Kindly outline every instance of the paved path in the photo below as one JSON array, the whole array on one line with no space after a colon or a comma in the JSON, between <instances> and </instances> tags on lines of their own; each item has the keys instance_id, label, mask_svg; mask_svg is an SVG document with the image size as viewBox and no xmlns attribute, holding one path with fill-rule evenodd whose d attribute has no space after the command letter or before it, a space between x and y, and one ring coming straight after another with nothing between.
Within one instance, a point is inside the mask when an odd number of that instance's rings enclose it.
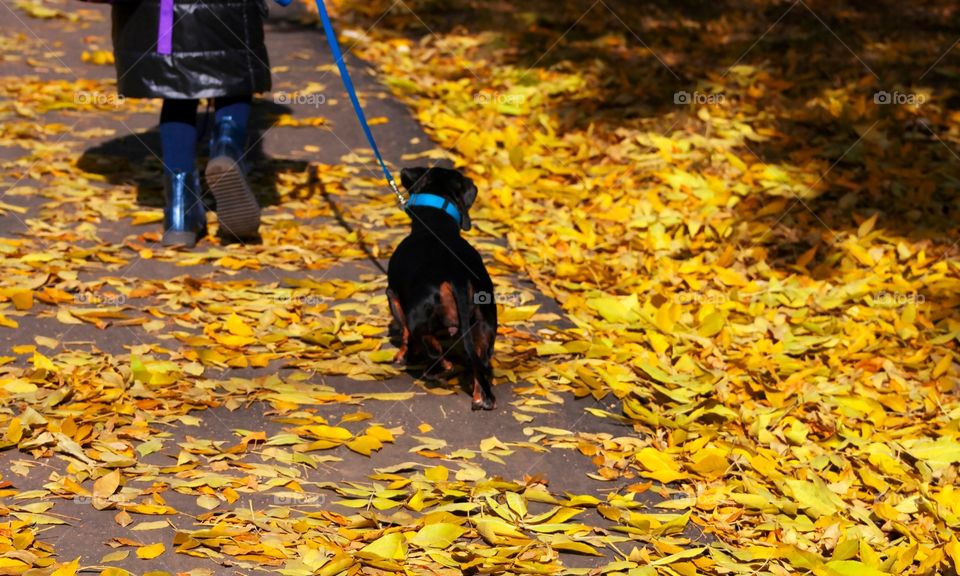
<instances>
[{"instance_id":1,"label":"paved path","mask_svg":"<svg viewBox=\"0 0 960 576\"><path fill-rule=\"evenodd\" d=\"M136 299L123 294L131 289L169 281L187 291L193 286L228 287L222 306L232 306L229 293L248 300L252 291L313 281L383 282L374 260L381 262L405 231L405 217L391 212L386 189L375 185L377 174L319 32L296 15L273 7L267 35L277 97L262 95L256 106L255 165L258 194L265 205L264 242L259 248L222 246L207 239L197 247L198 260L158 258L159 223L135 223L157 217L161 203L155 102L110 102L112 67L83 62L82 53L110 47L108 8L71 2L59 5L64 12L86 11L78 21L33 18L3 0L4 107L13 117L0 144L5 204L26 210L0 212L0 241L27 242L38 254L55 253L57 258L18 274L33 278L53 270L69 250L95 249L99 255L76 267L75 284L97 288L67 304L37 301L27 311L3 310L19 327L0 329L0 354L13 357L8 369L29 366L31 355L11 351L17 346L36 344L38 335L57 342L37 348L48 356L71 351L99 359L181 346L188 335L172 336L178 328L199 336L204 327L190 324L188 306L180 324L165 316L161 329L146 329L151 307L172 304L147 295ZM409 461L437 462L409 452L426 437L444 440L446 455L461 449L477 450L481 440L494 436L507 445L529 441L529 426L575 429L588 424L615 435L630 435L630 429L582 418L587 407L619 411L616 404L566 396L540 410L526 410L507 382L497 387L501 408L493 413L471 414L467 395L446 386L429 390L406 372L372 381L328 374L316 363L324 359L306 349L295 362L288 356L270 358L265 367L208 368L205 377L219 381L273 377L329 386L344 394L416 391L413 400L331 404L311 410L333 423L361 410L386 427L402 427L406 433L369 459L342 448L332 452L343 461L302 468L305 481L364 481L372 469ZM86 499L56 499L53 511L68 522L45 529L41 535L64 561L79 557L81 566L99 565L118 538L165 542L168 552L153 561L129 558L109 563L140 574L149 570L225 574L246 572L227 563L172 553L174 530L136 532L115 522L115 510L96 510ZM542 474L555 492L603 494L614 486L587 478L596 466L574 450L536 450L514 447L478 459L489 473L511 478ZM360 61L351 62L370 117L385 119L374 128L389 161L394 165L422 164L441 156L404 106L393 100ZM236 443L238 429L262 431L269 437L284 430L271 406L260 402L194 413L200 420L167 427L165 447L197 441ZM554 304L536 293L521 274L499 272L498 284L511 286L514 304L540 304L539 316L515 329L497 345L501 369L516 359L509 342L539 343L552 325L569 325ZM12 103L30 99L15 92L19 80L33 89L63 81L75 87L91 79L83 98L103 98L106 104L97 110L11 111ZM15 448L0 452L0 473L21 492L40 490L66 468L63 458L35 457ZM181 513L171 520L179 528L190 527L191 517L202 514L195 495L168 491L163 498ZM78 311L113 305L122 309L121 317L67 324L57 312L68 304ZM473 238L493 267L492 254L506 243L485 233L493 224L478 223L481 233ZM238 508L276 504L276 495L242 493ZM177 454L166 449L143 458L146 463L168 466ZM368 175L369 189L337 189L338 178L356 180ZM28 132L38 143L22 147L11 134L16 125ZM569 564L590 566L591 558L570 557ZM2 404L18 414L24 405ZM123 217L110 218L111 208L123 211ZM242 265L253 253L259 263ZM58 286L70 286L67 272ZM77 183L78 170L90 181ZM296 93L309 85L313 94ZM347 307L364 302L348 299Z\"/></svg>"}]
</instances>

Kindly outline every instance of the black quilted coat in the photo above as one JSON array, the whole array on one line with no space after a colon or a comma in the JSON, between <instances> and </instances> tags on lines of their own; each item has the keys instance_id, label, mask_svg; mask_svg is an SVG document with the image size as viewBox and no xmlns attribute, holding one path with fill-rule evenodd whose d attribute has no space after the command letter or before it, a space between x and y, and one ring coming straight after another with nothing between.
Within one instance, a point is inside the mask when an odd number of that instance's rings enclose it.
<instances>
[{"instance_id":1,"label":"black quilted coat","mask_svg":"<svg viewBox=\"0 0 960 576\"><path fill-rule=\"evenodd\" d=\"M126 97L169 98L188 99L246 95L270 90L270 72L262 25L268 11L264 0L128 0L114 3L112 9L112 34L117 74L118 93Z\"/></svg>"}]
</instances>

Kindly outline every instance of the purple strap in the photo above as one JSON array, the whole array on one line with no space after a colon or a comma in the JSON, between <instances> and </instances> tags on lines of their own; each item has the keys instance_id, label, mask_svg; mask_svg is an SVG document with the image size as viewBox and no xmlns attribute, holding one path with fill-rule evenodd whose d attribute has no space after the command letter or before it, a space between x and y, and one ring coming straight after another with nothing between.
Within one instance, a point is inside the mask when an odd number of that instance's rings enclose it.
<instances>
[{"instance_id":1,"label":"purple strap","mask_svg":"<svg viewBox=\"0 0 960 576\"><path fill-rule=\"evenodd\" d=\"M160 5L160 12L157 47L157 53L167 55L172 54L172 37L174 14L174 0L161 0Z\"/></svg>"}]
</instances>

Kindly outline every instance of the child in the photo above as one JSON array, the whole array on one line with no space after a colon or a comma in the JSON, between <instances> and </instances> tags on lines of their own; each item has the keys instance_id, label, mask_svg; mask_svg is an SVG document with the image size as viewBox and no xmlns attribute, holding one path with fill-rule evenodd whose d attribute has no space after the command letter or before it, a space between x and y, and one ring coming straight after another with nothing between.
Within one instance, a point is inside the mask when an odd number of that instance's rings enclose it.
<instances>
[{"instance_id":1,"label":"child","mask_svg":"<svg viewBox=\"0 0 960 576\"><path fill-rule=\"evenodd\" d=\"M263 28L267 7L264 0L140 0L114 3L112 9L112 33L119 95L136 98L163 98L160 125L165 200L163 244L193 247L206 233L206 219L198 172L195 165L197 130L196 126L198 98L213 99L215 114L210 146L210 160L205 169L205 180L216 199L221 236L241 240L257 237L260 219L260 208L246 179L247 167L244 161L247 127L253 93L271 90L271 80Z\"/></svg>"}]
</instances>

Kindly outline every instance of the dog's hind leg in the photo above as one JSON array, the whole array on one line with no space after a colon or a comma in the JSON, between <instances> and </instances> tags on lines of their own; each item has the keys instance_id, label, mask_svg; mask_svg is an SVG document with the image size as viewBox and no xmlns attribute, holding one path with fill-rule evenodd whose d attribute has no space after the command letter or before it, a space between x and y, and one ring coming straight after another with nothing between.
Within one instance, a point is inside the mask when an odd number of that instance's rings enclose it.
<instances>
[{"instance_id":1,"label":"dog's hind leg","mask_svg":"<svg viewBox=\"0 0 960 576\"><path fill-rule=\"evenodd\" d=\"M391 312L395 320L399 325L401 329L401 344L394 358L394 363L400 364L406 362L410 336L410 331L406 321L406 318L396 294L388 288L387 291L388 300Z\"/></svg>"},{"instance_id":2,"label":"dog's hind leg","mask_svg":"<svg viewBox=\"0 0 960 576\"><path fill-rule=\"evenodd\" d=\"M487 323L478 320L470 328L474 350L472 355L475 360L472 367L473 379L473 396L472 409L492 410L496 407L496 401L492 389L492 382L493 378L491 360L495 335Z\"/></svg>"},{"instance_id":3,"label":"dog's hind leg","mask_svg":"<svg viewBox=\"0 0 960 576\"><path fill-rule=\"evenodd\" d=\"M439 287L439 306L437 312L440 316L440 320L448 335L452 337L456 335L459 328L458 306L454 288L450 282L442 282Z\"/></svg>"},{"instance_id":4,"label":"dog's hind leg","mask_svg":"<svg viewBox=\"0 0 960 576\"><path fill-rule=\"evenodd\" d=\"M492 388L492 372L491 359L496 332L495 323L492 327L484 317L481 309L471 302L473 298L473 290L469 283L459 288L456 292L459 323L463 336L464 350L469 361L469 373L472 378L473 388L471 409L476 410L491 410L495 408L496 403Z\"/></svg>"},{"instance_id":5,"label":"dog's hind leg","mask_svg":"<svg viewBox=\"0 0 960 576\"><path fill-rule=\"evenodd\" d=\"M444 351L441 343L437 337L429 333L423 335L421 339L429 357L434 361L432 366L426 371L431 374L435 372L432 368L439 364L441 368L438 374L450 373L453 369L453 365L444 355Z\"/></svg>"}]
</instances>

